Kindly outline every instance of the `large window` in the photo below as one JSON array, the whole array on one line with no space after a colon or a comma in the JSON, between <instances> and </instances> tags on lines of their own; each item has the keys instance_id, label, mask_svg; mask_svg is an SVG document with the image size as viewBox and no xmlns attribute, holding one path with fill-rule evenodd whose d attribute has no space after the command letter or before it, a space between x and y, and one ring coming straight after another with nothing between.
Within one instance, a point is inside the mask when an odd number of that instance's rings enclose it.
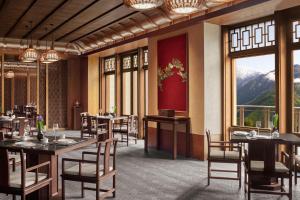
<instances>
[{"instance_id":1,"label":"large window","mask_svg":"<svg viewBox=\"0 0 300 200\"><path fill-rule=\"evenodd\" d=\"M138 53L136 52L131 52L133 53L126 54L121 56L121 104L122 108L121 110L123 115L130 115L132 114L137 115L138 113L138 67L139 63L138 58Z\"/></svg>"},{"instance_id":2,"label":"large window","mask_svg":"<svg viewBox=\"0 0 300 200\"><path fill-rule=\"evenodd\" d=\"M104 58L104 67L105 85L105 112L114 112L114 108L116 105L116 62L116 58L114 57Z\"/></svg>"},{"instance_id":3,"label":"large window","mask_svg":"<svg viewBox=\"0 0 300 200\"><path fill-rule=\"evenodd\" d=\"M266 128L271 127L271 119L275 112L275 97L276 93L275 78L275 54L269 54L267 55L239 58L233 60L234 72L235 76L234 81L234 92L235 114L234 125L244 126L259 127L264 127Z\"/></svg>"},{"instance_id":4,"label":"large window","mask_svg":"<svg viewBox=\"0 0 300 200\"><path fill-rule=\"evenodd\" d=\"M294 131L296 132L300 132L300 50L294 50L293 53L293 59L294 77L294 116Z\"/></svg>"},{"instance_id":5,"label":"large window","mask_svg":"<svg viewBox=\"0 0 300 200\"><path fill-rule=\"evenodd\" d=\"M144 111L145 115L148 115L148 50L149 49L145 48L143 50L143 61L144 77L144 102L145 108L144 106L145 110Z\"/></svg>"}]
</instances>

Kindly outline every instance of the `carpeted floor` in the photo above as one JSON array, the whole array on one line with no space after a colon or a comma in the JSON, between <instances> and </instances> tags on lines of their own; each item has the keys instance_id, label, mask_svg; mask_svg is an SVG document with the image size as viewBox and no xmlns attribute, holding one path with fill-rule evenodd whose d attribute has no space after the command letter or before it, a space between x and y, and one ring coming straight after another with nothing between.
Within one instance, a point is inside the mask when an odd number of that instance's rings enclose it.
<instances>
[{"instance_id":1,"label":"carpeted floor","mask_svg":"<svg viewBox=\"0 0 300 200\"><path fill-rule=\"evenodd\" d=\"M243 189L239 190L237 181L217 180L212 180L210 186L206 186L207 180L207 163L200 161L190 159L180 158L176 160L172 160L169 154L153 150L147 155L144 154L143 141L139 141L137 145L132 141L129 147L126 147L125 144L120 143L117 150L117 167L118 171L117 180L117 195L116 200L199 200L213 200L246 199L244 194ZM72 182L66 182L66 195L67 199L80 199L80 183ZM284 200L289 198L285 197L266 195L253 195L253 199L263 199L267 200L272 199ZM80 158L82 149L64 155L64 157ZM293 188L293 199L300 199L300 184ZM87 190L85 200L95 200L95 192ZM0 194L0 199L3 200L11 199L12 197ZM96 151L95 144L83 150L92 150ZM66 132L67 135L78 135L78 132ZM216 167L231 168L231 165L220 165ZM61 169L61 164L58 165Z\"/></svg>"}]
</instances>

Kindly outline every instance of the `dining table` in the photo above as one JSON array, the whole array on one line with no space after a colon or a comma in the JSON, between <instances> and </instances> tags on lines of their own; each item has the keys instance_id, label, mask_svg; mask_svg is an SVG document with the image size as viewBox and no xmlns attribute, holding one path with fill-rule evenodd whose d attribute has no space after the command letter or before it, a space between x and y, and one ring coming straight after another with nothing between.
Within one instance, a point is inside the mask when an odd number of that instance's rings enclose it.
<instances>
[{"instance_id":1,"label":"dining table","mask_svg":"<svg viewBox=\"0 0 300 200\"><path fill-rule=\"evenodd\" d=\"M254 141L259 140L261 144L252 148L252 155L254 155L255 160L264 160L264 166L273 166L276 160L280 160L279 155L279 151L282 150L286 152L289 156L292 161L293 159L295 146L300 145L300 137L294 134L290 133L281 133L277 136L272 136L272 134L268 135L257 135L251 136L251 133L246 132L242 131L237 131L232 133L230 142L234 143L247 144L249 145L258 144L253 142ZM277 179L273 178L258 177L258 178L253 185L255 188L260 189L276 190L278 188L278 184ZM287 163L287 167L292 171L293 167L291 162ZM267 158L263 158L264 152L269 155ZM280 148L281 144L285 146L285 148ZM250 146L247 147L250 149Z\"/></svg>"},{"instance_id":2,"label":"dining table","mask_svg":"<svg viewBox=\"0 0 300 200\"><path fill-rule=\"evenodd\" d=\"M108 128L108 134L109 132L108 138L105 139L111 138L113 137L112 134L113 124L117 121L124 120L128 119L128 116L121 116L105 115L96 115L95 118L97 119L97 123L100 124L106 123Z\"/></svg>"},{"instance_id":3,"label":"dining table","mask_svg":"<svg viewBox=\"0 0 300 200\"><path fill-rule=\"evenodd\" d=\"M34 166L43 162L50 161L50 169L49 174L52 179L50 186L50 197L54 197L58 195L58 182L59 178L58 165L58 160L59 156L72 151L89 146L96 143L98 139L92 138L84 138L84 139L72 137L70 138L62 138L57 140L53 137L47 137L49 142L45 143L40 141L35 137L25 136L28 138L20 137L16 137L0 141L0 148L3 148L13 152L23 150L26 155L26 167ZM48 189L42 189L30 195L26 198L31 200L38 199L43 199L48 193Z\"/></svg>"}]
</instances>

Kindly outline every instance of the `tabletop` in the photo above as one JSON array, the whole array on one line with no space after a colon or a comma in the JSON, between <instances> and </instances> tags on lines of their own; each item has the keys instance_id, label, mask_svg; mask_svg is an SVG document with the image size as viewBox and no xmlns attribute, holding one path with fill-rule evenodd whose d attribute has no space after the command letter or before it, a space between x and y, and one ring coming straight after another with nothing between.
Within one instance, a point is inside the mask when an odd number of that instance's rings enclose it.
<instances>
[{"instance_id":1,"label":"tabletop","mask_svg":"<svg viewBox=\"0 0 300 200\"><path fill-rule=\"evenodd\" d=\"M146 115L143 119L143 120L150 121L154 121L158 120L165 121L187 121L191 118L188 117L182 116L177 116L171 117L156 115Z\"/></svg>"},{"instance_id":2,"label":"tabletop","mask_svg":"<svg viewBox=\"0 0 300 200\"><path fill-rule=\"evenodd\" d=\"M270 140L275 143L281 144L285 144L300 145L300 137L296 136L295 134L289 133L282 133L279 135L280 136L275 138L269 137L250 137L246 135L236 135L232 134L231 137L231 142L244 143L248 143L254 140L259 140L257 139L264 140Z\"/></svg>"},{"instance_id":3,"label":"tabletop","mask_svg":"<svg viewBox=\"0 0 300 200\"><path fill-rule=\"evenodd\" d=\"M54 142L54 137L46 137L50 140L49 141L48 143L43 143L39 141L34 137L31 137L24 141L20 138L15 137L17 138L2 140L4 141L0 141L0 148L4 148L9 150L12 151L17 150L17 151L22 149L25 153L37 153L41 154L58 155L80 148L88 146L97 142L98 141L94 138L83 139L79 138L67 138L63 141L68 141L66 142Z\"/></svg>"}]
</instances>

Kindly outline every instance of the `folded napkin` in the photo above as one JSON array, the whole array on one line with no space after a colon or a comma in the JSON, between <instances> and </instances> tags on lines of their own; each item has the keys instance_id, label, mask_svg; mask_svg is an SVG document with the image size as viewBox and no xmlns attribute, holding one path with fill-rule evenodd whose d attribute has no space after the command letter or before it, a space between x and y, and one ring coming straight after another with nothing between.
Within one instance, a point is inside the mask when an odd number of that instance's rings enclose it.
<instances>
[{"instance_id":1,"label":"folded napkin","mask_svg":"<svg viewBox=\"0 0 300 200\"><path fill-rule=\"evenodd\" d=\"M247 136L250 134L248 132L244 131L235 131L234 130L233 135L240 136Z\"/></svg>"}]
</instances>

